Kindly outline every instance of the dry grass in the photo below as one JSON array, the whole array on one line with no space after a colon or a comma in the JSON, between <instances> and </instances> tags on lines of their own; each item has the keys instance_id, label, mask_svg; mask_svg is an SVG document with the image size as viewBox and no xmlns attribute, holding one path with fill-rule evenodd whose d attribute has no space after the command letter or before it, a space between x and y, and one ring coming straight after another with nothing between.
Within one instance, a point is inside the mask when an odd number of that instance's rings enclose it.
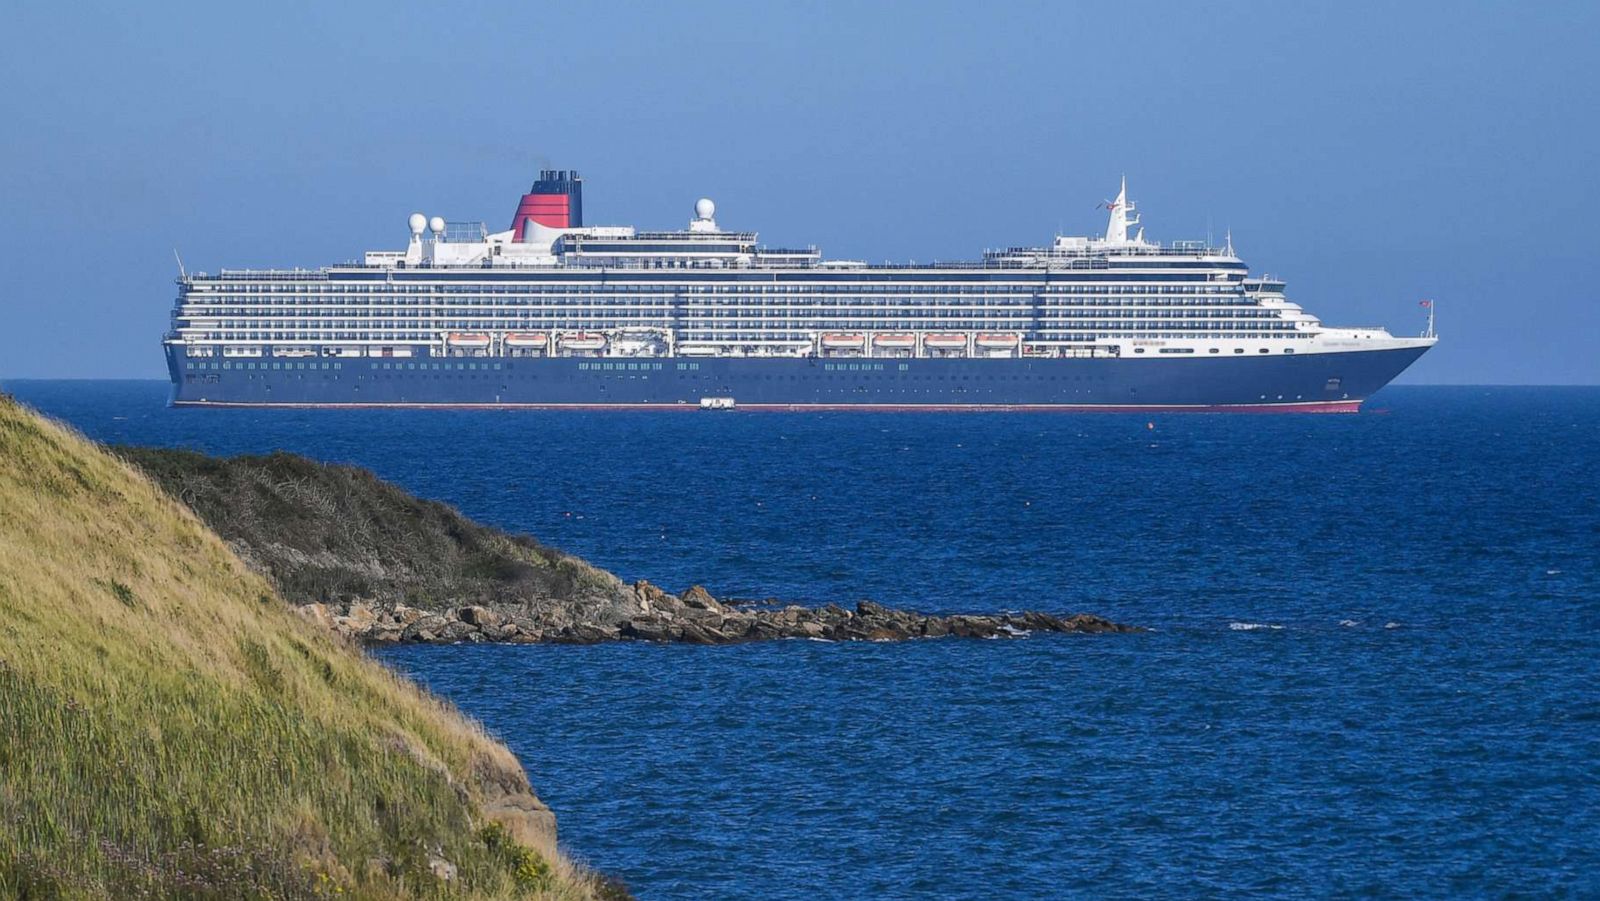
<instances>
[{"instance_id":1,"label":"dry grass","mask_svg":"<svg viewBox=\"0 0 1600 901\"><path fill-rule=\"evenodd\" d=\"M481 805L493 794L527 787L519 762L473 723L395 674L302 622L196 517L127 464L82 438L0 397L0 896L202 898L592 897L596 887L548 846L531 850L485 818ZM436 857L456 865L457 879L441 882L429 869Z\"/></svg>"}]
</instances>

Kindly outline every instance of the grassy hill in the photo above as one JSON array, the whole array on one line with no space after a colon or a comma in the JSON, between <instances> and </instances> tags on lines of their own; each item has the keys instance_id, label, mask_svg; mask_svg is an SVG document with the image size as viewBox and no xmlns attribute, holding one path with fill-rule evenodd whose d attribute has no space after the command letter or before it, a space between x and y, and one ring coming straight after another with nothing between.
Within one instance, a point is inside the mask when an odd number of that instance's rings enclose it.
<instances>
[{"instance_id":1,"label":"grassy hill","mask_svg":"<svg viewBox=\"0 0 1600 901\"><path fill-rule=\"evenodd\" d=\"M0 396L0 897L203 898L590 898L607 891L556 853L553 818L532 793L515 757L451 708L303 621L198 518L127 463Z\"/></svg>"},{"instance_id":2,"label":"grassy hill","mask_svg":"<svg viewBox=\"0 0 1600 901\"><path fill-rule=\"evenodd\" d=\"M632 590L614 575L533 540L476 523L445 504L420 499L361 468L326 464L288 453L220 458L179 449L118 447L112 450L140 468L202 518L258 571L269 574L285 598L295 604L347 602L375 598L426 609L473 604L547 609L558 606L571 608L573 618L592 617L595 609L632 604Z\"/></svg>"}]
</instances>

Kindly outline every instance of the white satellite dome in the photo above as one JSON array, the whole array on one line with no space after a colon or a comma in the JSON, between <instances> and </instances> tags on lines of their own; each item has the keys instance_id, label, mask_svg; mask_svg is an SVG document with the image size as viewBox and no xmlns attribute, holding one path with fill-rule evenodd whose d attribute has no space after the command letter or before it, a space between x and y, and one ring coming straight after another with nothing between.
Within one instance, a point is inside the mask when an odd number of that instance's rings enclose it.
<instances>
[{"instance_id":1,"label":"white satellite dome","mask_svg":"<svg viewBox=\"0 0 1600 901\"><path fill-rule=\"evenodd\" d=\"M440 216L434 216L429 221L429 228L435 235L442 234L445 229L445 220Z\"/></svg>"},{"instance_id":2,"label":"white satellite dome","mask_svg":"<svg viewBox=\"0 0 1600 901\"><path fill-rule=\"evenodd\" d=\"M421 211L411 214L408 221L411 233L414 235L420 235L427 225L427 218Z\"/></svg>"},{"instance_id":3,"label":"white satellite dome","mask_svg":"<svg viewBox=\"0 0 1600 901\"><path fill-rule=\"evenodd\" d=\"M695 204L695 214L698 219L705 220L709 220L713 218L715 211L715 204L710 198L700 198Z\"/></svg>"}]
</instances>

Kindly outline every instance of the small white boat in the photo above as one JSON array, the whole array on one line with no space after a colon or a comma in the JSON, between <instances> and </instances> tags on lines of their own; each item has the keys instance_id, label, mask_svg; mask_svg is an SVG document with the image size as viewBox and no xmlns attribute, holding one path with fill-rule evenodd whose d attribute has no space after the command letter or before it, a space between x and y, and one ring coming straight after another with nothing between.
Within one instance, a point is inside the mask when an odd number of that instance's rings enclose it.
<instances>
[{"instance_id":1,"label":"small white boat","mask_svg":"<svg viewBox=\"0 0 1600 901\"><path fill-rule=\"evenodd\" d=\"M735 409L735 399L731 397L701 397L699 404L701 410L731 410Z\"/></svg>"},{"instance_id":2,"label":"small white boat","mask_svg":"<svg viewBox=\"0 0 1600 901\"><path fill-rule=\"evenodd\" d=\"M693 357L702 357L715 356L719 353L719 349L716 345L694 344L688 344L684 345L679 345L676 350L676 354L680 356Z\"/></svg>"},{"instance_id":3,"label":"small white boat","mask_svg":"<svg viewBox=\"0 0 1600 901\"><path fill-rule=\"evenodd\" d=\"M873 339L873 346L892 349L911 349L915 347L916 339L914 334L901 333L889 334L876 334Z\"/></svg>"},{"instance_id":4,"label":"small white boat","mask_svg":"<svg viewBox=\"0 0 1600 901\"><path fill-rule=\"evenodd\" d=\"M487 349L491 342L490 335L483 333L463 332L465 333L451 333L447 335L446 343L451 347L467 349Z\"/></svg>"},{"instance_id":5,"label":"small white boat","mask_svg":"<svg viewBox=\"0 0 1600 901\"><path fill-rule=\"evenodd\" d=\"M924 341L925 348L939 350L952 350L963 349L967 347L968 340L965 335L943 334L930 334L925 336Z\"/></svg>"}]
</instances>

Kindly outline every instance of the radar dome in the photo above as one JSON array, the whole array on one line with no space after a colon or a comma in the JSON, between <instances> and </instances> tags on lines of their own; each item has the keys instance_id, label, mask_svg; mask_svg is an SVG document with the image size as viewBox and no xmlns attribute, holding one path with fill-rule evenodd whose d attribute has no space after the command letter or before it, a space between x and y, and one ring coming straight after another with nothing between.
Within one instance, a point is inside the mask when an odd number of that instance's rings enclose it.
<instances>
[{"instance_id":1,"label":"radar dome","mask_svg":"<svg viewBox=\"0 0 1600 901\"><path fill-rule=\"evenodd\" d=\"M697 218L704 220L709 220L713 218L715 211L715 204L710 198L700 198L695 205L695 214Z\"/></svg>"},{"instance_id":2,"label":"radar dome","mask_svg":"<svg viewBox=\"0 0 1600 901\"><path fill-rule=\"evenodd\" d=\"M427 219L421 212L411 214L409 218L409 223L410 231L415 235L420 235L427 225Z\"/></svg>"},{"instance_id":3,"label":"radar dome","mask_svg":"<svg viewBox=\"0 0 1600 901\"><path fill-rule=\"evenodd\" d=\"M433 216L429 222L429 227L432 232L437 235L443 233L445 229L445 220L440 216Z\"/></svg>"}]
</instances>

